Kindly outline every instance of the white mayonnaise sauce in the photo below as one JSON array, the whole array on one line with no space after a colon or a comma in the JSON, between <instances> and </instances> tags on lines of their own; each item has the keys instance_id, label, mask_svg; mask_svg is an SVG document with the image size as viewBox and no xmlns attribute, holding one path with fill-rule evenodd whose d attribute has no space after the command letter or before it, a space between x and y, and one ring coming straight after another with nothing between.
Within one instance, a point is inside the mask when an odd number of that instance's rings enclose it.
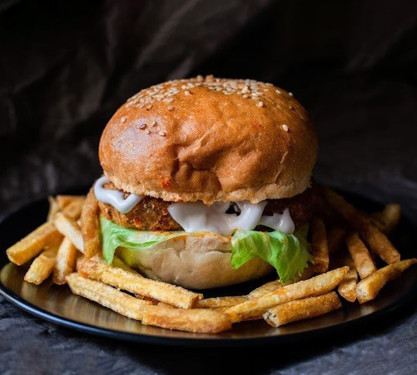
<instances>
[{"instance_id":1,"label":"white mayonnaise sauce","mask_svg":"<svg viewBox=\"0 0 417 375\"><path fill-rule=\"evenodd\" d=\"M169 213L175 221L179 223L186 232L201 232L205 231L218 233L224 235L231 235L236 229L251 230L257 226L262 225L286 233L291 233L295 231L295 226L288 209L285 209L282 214L275 213L271 216L266 216L262 214L268 201L262 201L257 204L253 204L247 201L241 201L239 202L217 202L210 206L205 206L202 202L182 203L172 203L168 208ZM128 213L140 202L143 197L135 194L130 194L125 200L121 191L106 189L103 186L110 181L104 176L97 180L94 186L94 192L98 201L112 205L115 209L124 214ZM227 214L226 212L232 204L236 204L240 211L239 216L235 213Z\"/></svg>"},{"instance_id":2,"label":"white mayonnaise sauce","mask_svg":"<svg viewBox=\"0 0 417 375\"><path fill-rule=\"evenodd\" d=\"M219 233L223 235L232 235L235 229L252 230L258 225L263 225L282 232L291 233L295 230L295 226L292 220L288 208L281 214L275 214L272 216L263 216L262 214L267 202L265 201L255 204L245 201L240 202L236 202L240 210L240 215L225 213L233 202L217 202L211 206L207 206L200 202L188 203L173 203L169 206L168 210L173 219L179 223L186 232L195 232L206 231Z\"/></svg>"},{"instance_id":3,"label":"white mayonnaise sauce","mask_svg":"<svg viewBox=\"0 0 417 375\"><path fill-rule=\"evenodd\" d=\"M124 214L128 213L130 211L140 202L143 197L135 194L130 194L125 200L121 191L115 190L106 189L102 186L110 182L107 178L103 176L97 180L94 186L94 193L98 201L112 205L115 209Z\"/></svg>"}]
</instances>

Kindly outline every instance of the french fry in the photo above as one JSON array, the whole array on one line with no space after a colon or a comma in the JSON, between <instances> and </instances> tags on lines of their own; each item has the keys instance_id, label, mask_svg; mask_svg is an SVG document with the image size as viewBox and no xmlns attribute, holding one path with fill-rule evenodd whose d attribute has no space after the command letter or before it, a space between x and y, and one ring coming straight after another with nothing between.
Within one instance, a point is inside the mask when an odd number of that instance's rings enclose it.
<instances>
[{"instance_id":1,"label":"french fry","mask_svg":"<svg viewBox=\"0 0 417 375\"><path fill-rule=\"evenodd\" d=\"M151 302L138 299L116 289L103 283L85 278L77 273L72 273L66 277L67 282L72 292L73 293L81 296L98 303L126 317L137 320L142 320L143 316L143 311L147 306L151 305Z\"/></svg>"},{"instance_id":2,"label":"french fry","mask_svg":"<svg viewBox=\"0 0 417 375\"><path fill-rule=\"evenodd\" d=\"M143 324L156 326L164 328L181 330L193 332L212 333L217 333L231 328L231 323L227 315L222 313L206 309L192 309L186 310L173 307L155 306L150 302L135 298L112 287L98 281L87 279L76 273L67 276L67 281L73 293L82 296L98 303L120 314L133 319L142 321Z\"/></svg>"},{"instance_id":3,"label":"french fry","mask_svg":"<svg viewBox=\"0 0 417 375\"><path fill-rule=\"evenodd\" d=\"M155 304L161 307L168 308L176 308L176 307L163 302L156 302L158 303L153 303L155 306Z\"/></svg>"},{"instance_id":4,"label":"french fry","mask_svg":"<svg viewBox=\"0 0 417 375\"><path fill-rule=\"evenodd\" d=\"M290 282L283 283L278 280L275 280L264 284L253 290L246 296L249 298L257 298L261 296L274 291L284 286L292 284L294 282L288 281ZM310 264L303 272L299 277L297 281L305 280L312 277L314 273L314 265Z\"/></svg>"},{"instance_id":5,"label":"french fry","mask_svg":"<svg viewBox=\"0 0 417 375\"><path fill-rule=\"evenodd\" d=\"M257 288L253 290L248 294L248 298L257 298L264 295L272 292L283 287L286 284L284 284L277 280L275 280L264 284Z\"/></svg>"},{"instance_id":6,"label":"french fry","mask_svg":"<svg viewBox=\"0 0 417 375\"><path fill-rule=\"evenodd\" d=\"M358 210L349 203L341 196L327 187L323 187L322 189L328 203L360 234L371 250L381 257L383 261L389 264L397 262L400 260L400 254L395 248L386 236L386 235L373 225L370 219L361 214Z\"/></svg>"},{"instance_id":7,"label":"french fry","mask_svg":"<svg viewBox=\"0 0 417 375\"><path fill-rule=\"evenodd\" d=\"M312 233L311 236L311 244L313 260L314 267L314 271L318 273L322 273L327 271L329 267L329 254L327 240L326 229L323 221L318 218L314 218L311 223L311 229Z\"/></svg>"},{"instance_id":8,"label":"french fry","mask_svg":"<svg viewBox=\"0 0 417 375\"><path fill-rule=\"evenodd\" d=\"M57 252L59 245L55 244L47 247L38 257L34 259L29 269L24 276L24 280L35 285L39 285L51 275L55 262Z\"/></svg>"},{"instance_id":9,"label":"french fry","mask_svg":"<svg viewBox=\"0 0 417 375\"><path fill-rule=\"evenodd\" d=\"M341 227L333 227L327 234L328 250L330 254L340 250L344 242L347 232L345 228Z\"/></svg>"},{"instance_id":10,"label":"french fry","mask_svg":"<svg viewBox=\"0 0 417 375\"><path fill-rule=\"evenodd\" d=\"M369 225L365 230L361 232L362 237L372 251L379 255L382 260L388 264L391 264L400 261L401 255L392 244L385 234L380 231L379 229L372 225Z\"/></svg>"},{"instance_id":11,"label":"french fry","mask_svg":"<svg viewBox=\"0 0 417 375\"><path fill-rule=\"evenodd\" d=\"M56 198L49 196L48 199L49 205L49 209L47 217L47 221L50 222L55 220L56 214L60 211L60 207Z\"/></svg>"},{"instance_id":12,"label":"french fry","mask_svg":"<svg viewBox=\"0 0 417 375\"><path fill-rule=\"evenodd\" d=\"M398 224L401 216L401 206L398 204L388 204L382 211L372 214L371 216L375 221L378 228L385 233L391 233L395 228Z\"/></svg>"},{"instance_id":13,"label":"french fry","mask_svg":"<svg viewBox=\"0 0 417 375\"><path fill-rule=\"evenodd\" d=\"M62 239L62 235L57 230L53 222L46 222L40 226L28 235L6 250L7 255L9 260L17 265L22 265L40 253L48 244L55 243Z\"/></svg>"},{"instance_id":14,"label":"french fry","mask_svg":"<svg viewBox=\"0 0 417 375\"><path fill-rule=\"evenodd\" d=\"M197 308L213 308L226 307L233 306L239 303L241 303L247 300L247 296L227 296L225 297L220 297L204 299L200 300L196 305Z\"/></svg>"},{"instance_id":15,"label":"french fry","mask_svg":"<svg viewBox=\"0 0 417 375\"><path fill-rule=\"evenodd\" d=\"M357 296L359 303L364 303L369 301L375 298L381 289L390 281L397 277L405 270L409 267L417 262L417 258L412 258L388 265L378 270L368 277L362 280L357 284L356 288Z\"/></svg>"},{"instance_id":16,"label":"french fry","mask_svg":"<svg viewBox=\"0 0 417 375\"><path fill-rule=\"evenodd\" d=\"M94 190L91 188L85 200L82 208L81 219L81 228L84 241L85 250L85 254L88 259L95 255L100 253L101 249L100 238L99 211L99 206L94 194Z\"/></svg>"},{"instance_id":17,"label":"french fry","mask_svg":"<svg viewBox=\"0 0 417 375\"><path fill-rule=\"evenodd\" d=\"M362 279L366 278L377 270L377 269L366 247L359 237L357 233L353 233L347 237L346 242L349 252L351 255L357 271Z\"/></svg>"},{"instance_id":18,"label":"french fry","mask_svg":"<svg viewBox=\"0 0 417 375\"><path fill-rule=\"evenodd\" d=\"M323 294L328 292L335 288L343 279L344 275L348 272L349 267L342 267L314 277L309 279L285 286L277 290L257 298L250 299L240 304L230 307L225 311L230 317L233 323L248 319L253 319L261 316L269 309L274 306L294 300Z\"/></svg>"},{"instance_id":19,"label":"french fry","mask_svg":"<svg viewBox=\"0 0 417 375\"><path fill-rule=\"evenodd\" d=\"M266 322L272 326L277 327L293 322L305 319L307 319L323 315L332 311L338 309L342 306L340 300L335 292L332 292L322 295L289 302L279 305L268 310L263 316Z\"/></svg>"},{"instance_id":20,"label":"french fry","mask_svg":"<svg viewBox=\"0 0 417 375\"><path fill-rule=\"evenodd\" d=\"M84 253L84 243L80 227L75 221L69 218L62 213L57 213L55 221L55 225L59 232L69 239L78 250Z\"/></svg>"},{"instance_id":21,"label":"french fry","mask_svg":"<svg viewBox=\"0 0 417 375\"><path fill-rule=\"evenodd\" d=\"M76 199L71 202L62 209L62 211L65 215L66 216L74 220L78 220L80 217L84 201L84 199Z\"/></svg>"},{"instance_id":22,"label":"french fry","mask_svg":"<svg viewBox=\"0 0 417 375\"><path fill-rule=\"evenodd\" d=\"M84 196L72 195L60 195L56 196L56 198L57 201L61 211L67 206L71 203L74 202L83 202L85 198Z\"/></svg>"},{"instance_id":23,"label":"french fry","mask_svg":"<svg viewBox=\"0 0 417 375\"><path fill-rule=\"evenodd\" d=\"M355 301L357 297L356 292L356 288L358 277L358 275L356 269L352 268L351 268L345 276L341 283L339 284L338 289L338 293L345 299L350 302L354 302Z\"/></svg>"},{"instance_id":24,"label":"french fry","mask_svg":"<svg viewBox=\"0 0 417 375\"><path fill-rule=\"evenodd\" d=\"M169 304L178 307L186 309L192 308L196 304L198 300L202 299L202 294L198 294L177 286L159 281L152 280L133 273L120 268L113 267L106 264L99 257L95 257L90 259L86 259L80 263L78 271L82 276L101 281L105 283L132 293L152 298Z\"/></svg>"},{"instance_id":25,"label":"french fry","mask_svg":"<svg viewBox=\"0 0 417 375\"><path fill-rule=\"evenodd\" d=\"M59 247L55 262L53 273L53 279L54 283L58 285L62 285L66 283L66 276L74 272L77 256L77 249L73 244L68 238L64 238L60 247Z\"/></svg>"},{"instance_id":26,"label":"french fry","mask_svg":"<svg viewBox=\"0 0 417 375\"><path fill-rule=\"evenodd\" d=\"M148 306L143 310L142 323L146 325L151 325L170 329L174 329L192 332L209 333L218 333L227 330L231 328L231 322L229 318L226 314L216 311L208 309L181 309L168 307L154 306Z\"/></svg>"}]
</instances>

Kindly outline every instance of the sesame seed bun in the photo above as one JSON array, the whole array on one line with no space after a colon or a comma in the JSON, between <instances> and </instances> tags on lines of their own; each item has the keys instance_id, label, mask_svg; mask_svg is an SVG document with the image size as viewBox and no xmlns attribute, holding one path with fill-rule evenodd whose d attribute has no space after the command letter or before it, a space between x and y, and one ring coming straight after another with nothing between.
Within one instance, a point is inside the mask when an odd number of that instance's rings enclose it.
<instances>
[{"instance_id":1,"label":"sesame seed bun","mask_svg":"<svg viewBox=\"0 0 417 375\"><path fill-rule=\"evenodd\" d=\"M202 201L208 205L216 201L235 201L248 200L254 203L267 199L287 198L302 193L309 185L312 171L317 155L317 139L307 112L291 94L270 84L249 80L218 79L211 76L204 78L200 76L196 78L171 81L157 85L141 91L126 102L114 115L105 128L100 141L99 156L104 173L118 189L128 192L160 198L167 201Z\"/></svg>"}]
</instances>

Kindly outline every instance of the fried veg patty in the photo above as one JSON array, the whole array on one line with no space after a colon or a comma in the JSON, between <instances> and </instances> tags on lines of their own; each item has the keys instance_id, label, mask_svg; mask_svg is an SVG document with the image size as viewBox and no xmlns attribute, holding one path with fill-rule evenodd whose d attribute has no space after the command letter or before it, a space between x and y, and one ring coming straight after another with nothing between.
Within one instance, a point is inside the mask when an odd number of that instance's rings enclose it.
<instances>
[{"instance_id":1,"label":"fried veg patty","mask_svg":"<svg viewBox=\"0 0 417 375\"><path fill-rule=\"evenodd\" d=\"M144 197L131 211L126 214L122 214L111 205L99 202L100 209L103 216L121 226L129 228L133 228L141 230L160 231L171 231L182 230L182 227L169 215L168 208L171 203L158 198ZM308 189L304 192L291 198L269 200L264 212L265 215L271 215L274 213L282 213L286 207L288 208L296 227L298 227L309 221L311 217L314 203L312 189ZM114 189L114 185L108 184L104 188Z\"/></svg>"}]
</instances>

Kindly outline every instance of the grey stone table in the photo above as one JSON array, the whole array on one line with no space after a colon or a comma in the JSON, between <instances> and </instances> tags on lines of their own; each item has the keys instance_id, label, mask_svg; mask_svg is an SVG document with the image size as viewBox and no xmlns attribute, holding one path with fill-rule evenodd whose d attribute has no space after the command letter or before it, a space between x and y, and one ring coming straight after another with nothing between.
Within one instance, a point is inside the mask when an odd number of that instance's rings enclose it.
<instances>
[{"instance_id":1,"label":"grey stone table","mask_svg":"<svg viewBox=\"0 0 417 375\"><path fill-rule=\"evenodd\" d=\"M124 343L90 336L59 327L26 314L0 297L0 374L7 374L172 374L220 374L224 373L285 374L414 374L417 369L417 307L413 304L375 324L328 339L324 338L296 345L232 349L175 348ZM316 123L321 143L320 154L315 174L317 180L361 194L382 202L397 201L403 204L405 214L417 223L417 155L416 150L417 126L416 87L398 78L375 80L370 77L357 77L353 80L348 78L333 80L295 93L311 112ZM30 165L33 175L44 172L44 176L57 176L64 163L57 156L64 146L60 144L45 154L38 150L33 151L36 162L28 158L19 162L14 171L9 171L6 177L15 183L2 188L2 194L9 202L4 207L2 214L34 198L50 192L50 185L39 184L29 192L15 188L29 182L30 176L22 177L18 171ZM95 142L84 139L72 148L72 156L65 168L72 171L65 184L62 180L54 186L59 188L73 185L78 175L80 186L90 182L98 170L95 154ZM83 165L83 169L75 168L76 165Z\"/></svg>"}]
</instances>

